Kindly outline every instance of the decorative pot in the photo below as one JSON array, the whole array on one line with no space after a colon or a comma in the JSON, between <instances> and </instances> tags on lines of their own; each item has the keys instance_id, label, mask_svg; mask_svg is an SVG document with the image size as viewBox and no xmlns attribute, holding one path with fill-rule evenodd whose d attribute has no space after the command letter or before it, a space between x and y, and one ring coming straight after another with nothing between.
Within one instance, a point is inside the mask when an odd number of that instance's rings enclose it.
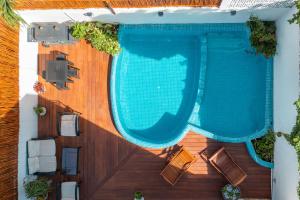
<instances>
[{"instance_id":1,"label":"decorative pot","mask_svg":"<svg viewBox=\"0 0 300 200\"><path fill-rule=\"evenodd\" d=\"M232 186L231 184L228 184L224 186L222 190L222 196L224 200L238 200L240 198L241 192L239 188L237 187Z\"/></svg>"},{"instance_id":2,"label":"decorative pot","mask_svg":"<svg viewBox=\"0 0 300 200\"><path fill-rule=\"evenodd\" d=\"M133 199L136 200L144 200L144 197L143 197L139 199L135 198Z\"/></svg>"},{"instance_id":3,"label":"decorative pot","mask_svg":"<svg viewBox=\"0 0 300 200\"><path fill-rule=\"evenodd\" d=\"M41 112L38 114L41 116L45 116L47 112L47 109L45 107L41 107Z\"/></svg>"}]
</instances>

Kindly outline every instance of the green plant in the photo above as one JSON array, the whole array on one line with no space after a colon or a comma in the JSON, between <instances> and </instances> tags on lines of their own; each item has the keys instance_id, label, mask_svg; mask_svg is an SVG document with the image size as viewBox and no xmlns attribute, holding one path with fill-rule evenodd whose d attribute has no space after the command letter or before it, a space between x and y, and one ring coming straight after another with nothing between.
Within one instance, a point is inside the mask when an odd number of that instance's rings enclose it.
<instances>
[{"instance_id":1,"label":"green plant","mask_svg":"<svg viewBox=\"0 0 300 200\"><path fill-rule=\"evenodd\" d=\"M296 122L294 126L290 135L286 135L285 137L292 146L294 146L295 149L298 156L298 160L300 160L300 99L299 99L293 104L295 104L297 111ZM300 171L300 168L299 169Z\"/></svg>"},{"instance_id":2,"label":"green plant","mask_svg":"<svg viewBox=\"0 0 300 200\"><path fill-rule=\"evenodd\" d=\"M36 114L39 115L43 112L44 112L44 110L42 106L38 105L38 106L33 108Z\"/></svg>"},{"instance_id":3,"label":"green plant","mask_svg":"<svg viewBox=\"0 0 300 200\"><path fill-rule=\"evenodd\" d=\"M298 169L300 172L300 98L293 104L296 106L297 114L296 118L296 122L294 126L290 135L286 134L284 134L284 136L289 143L293 146L296 152L298 160ZM297 190L299 198L300 200L300 181L298 184Z\"/></svg>"},{"instance_id":4,"label":"green plant","mask_svg":"<svg viewBox=\"0 0 300 200\"><path fill-rule=\"evenodd\" d=\"M240 189L230 184L228 184L224 186L221 190L222 193L225 200L235 200L239 199L240 195Z\"/></svg>"},{"instance_id":5,"label":"green plant","mask_svg":"<svg viewBox=\"0 0 300 200\"><path fill-rule=\"evenodd\" d=\"M28 198L32 198L45 199L47 196L49 191L51 190L50 185L48 180L44 178L39 178L37 179L29 182L24 185L26 196Z\"/></svg>"},{"instance_id":6,"label":"green plant","mask_svg":"<svg viewBox=\"0 0 300 200\"><path fill-rule=\"evenodd\" d=\"M263 21L258 18L259 17L251 16L247 22L247 26L249 27L251 32L250 37L250 42L252 46L256 49L256 54L260 53L266 57L267 58L274 56L276 52L277 41L276 36L276 27L275 22L271 21Z\"/></svg>"},{"instance_id":7,"label":"green plant","mask_svg":"<svg viewBox=\"0 0 300 200\"><path fill-rule=\"evenodd\" d=\"M140 191L136 192L135 191L134 198L137 200L141 200L143 196L142 193L143 192L138 192Z\"/></svg>"},{"instance_id":8,"label":"green plant","mask_svg":"<svg viewBox=\"0 0 300 200\"><path fill-rule=\"evenodd\" d=\"M25 23L25 22L13 9L13 5L12 7L13 1L14 0L0 0L0 14L2 18L3 18L6 23L12 27L18 27L16 26L20 23Z\"/></svg>"},{"instance_id":9,"label":"green plant","mask_svg":"<svg viewBox=\"0 0 300 200\"><path fill-rule=\"evenodd\" d=\"M109 54L114 55L120 52L120 44L119 46L117 31L118 33L118 26L113 24L108 24L97 22L84 22L80 23L75 23L71 28L71 33L74 38L79 39L84 39L90 43L93 47L100 51L103 51Z\"/></svg>"},{"instance_id":10,"label":"green plant","mask_svg":"<svg viewBox=\"0 0 300 200\"><path fill-rule=\"evenodd\" d=\"M256 152L259 156L262 159L269 162L273 162L274 149L275 139L276 141L275 133L273 133L270 129L267 134L260 138L259 138L252 140L253 145Z\"/></svg>"},{"instance_id":11,"label":"green plant","mask_svg":"<svg viewBox=\"0 0 300 200\"><path fill-rule=\"evenodd\" d=\"M297 10L297 11L294 15L293 13L293 17L287 21L291 24L293 23L300 24L300 0L296 0L295 3Z\"/></svg>"}]
</instances>

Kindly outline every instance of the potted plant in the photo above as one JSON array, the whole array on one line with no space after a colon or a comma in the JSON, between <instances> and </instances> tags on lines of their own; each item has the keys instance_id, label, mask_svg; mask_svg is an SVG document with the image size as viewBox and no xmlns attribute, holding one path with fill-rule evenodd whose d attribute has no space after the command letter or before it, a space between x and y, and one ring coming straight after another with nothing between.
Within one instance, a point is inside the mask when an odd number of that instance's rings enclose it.
<instances>
[{"instance_id":1,"label":"potted plant","mask_svg":"<svg viewBox=\"0 0 300 200\"><path fill-rule=\"evenodd\" d=\"M142 192L136 191L138 192L135 192L134 196L134 200L144 200L144 198Z\"/></svg>"},{"instance_id":2,"label":"potted plant","mask_svg":"<svg viewBox=\"0 0 300 200\"><path fill-rule=\"evenodd\" d=\"M45 107L38 105L38 106L33 108L35 112L38 116L45 116L47 111Z\"/></svg>"},{"instance_id":3,"label":"potted plant","mask_svg":"<svg viewBox=\"0 0 300 200\"><path fill-rule=\"evenodd\" d=\"M221 191L222 193L223 199L226 200L238 200L240 197L241 193L239 188L237 187L232 186L234 185L228 184L224 186Z\"/></svg>"},{"instance_id":4,"label":"potted plant","mask_svg":"<svg viewBox=\"0 0 300 200\"><path fill-rule=\"evenodd\" d=\"M39 200L43 200L47 199L49 191L50 191L50 185L51 181L45 178L38 178L34 180L30 180L26 182L24 182L24 186L26 195L27 198L32 199Z\"/></svg>"}]
</instances>

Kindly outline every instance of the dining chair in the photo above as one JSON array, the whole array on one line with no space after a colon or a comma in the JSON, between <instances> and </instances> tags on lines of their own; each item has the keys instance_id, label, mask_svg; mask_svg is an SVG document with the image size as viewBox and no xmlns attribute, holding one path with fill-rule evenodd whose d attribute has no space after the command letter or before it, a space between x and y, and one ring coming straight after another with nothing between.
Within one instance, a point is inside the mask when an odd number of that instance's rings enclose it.
<instances>
[{"instance_id":1,"label":"dining chair","mask_svg":"<svg viewBox=\"0 0 300 200\"><path fill-rule=\"evenodd\" d=\"M67 87L65 82L56 82L55 85L57 89L63 90L67 90L70 88Z\"/></svg>"}]
</instances>

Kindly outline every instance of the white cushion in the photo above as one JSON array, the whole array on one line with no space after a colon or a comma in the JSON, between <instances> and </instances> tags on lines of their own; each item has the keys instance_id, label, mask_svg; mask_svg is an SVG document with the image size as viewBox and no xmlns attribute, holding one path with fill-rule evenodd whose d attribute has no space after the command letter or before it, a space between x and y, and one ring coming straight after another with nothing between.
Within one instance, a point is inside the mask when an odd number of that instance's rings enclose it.
<instances>
[{"instance_id":1,"label":"white cushion","mask_svg":"<svg viewBox=\"0 0 300 200\"><path fill-rule=\"evenodd\" d=\"M62 200L75 200L75 191L77 183L75 182L63 182L61 185L61 194ZM79 200L79 188L77 188L77 197Z\"/></svg>"},{"instance_id":2,"label":"white cushion","mask_svg":"<svg viewBox=\"0 0 300 200\"><path fill-rule=\"evenodd\" d=\"M28 153L29 157L46 156L55 156L56 150L55 141L54 139L51 139L47 140L32 140L28 141Z\"/></svg>"},{"instance_id":3,"label":"white cushion","mask_svg":"<svg viewBox=\"0 0 300 200\"><path fill-rule=\"evenodd\" d=\"M77 129L76 125L77 115L62 115L61 118L61 131L60 131L62 136L77 136L76 131L76 127Z\"/></svg>"},{"instance_id":4,"label":"white cushion","mask_svg":"<svg viewBox=\"0 0 300 200\"><path fill-rule=\"evenodd\" d=\"M57 168L57 164L56 157L54 156L42 156L37 158L39 158L39 172L55 172Z\"/></svg>"},{"instance_id":5,"label":"white cushion","mask_svg":"<svg viewBox=\"0 0 300 200\"><path fill-rule=\"evenodd\" d=\"M28 156L31 157L36 157L40 155L40 141L38 140L32 140L28 141Z\"/></svg>"},{"instance_id":6,"label":"white cushion","mask_svg":"<svg viewBox=\"0 0 300 200\"><path fill-rule=\"evenodd\" d=\"M37 172L38 172L40 167L39 166L39 158L37 157L31 157L33 158L28 158L28 168L29 174L33 174Z\"/></svg>"}]
</instances>

